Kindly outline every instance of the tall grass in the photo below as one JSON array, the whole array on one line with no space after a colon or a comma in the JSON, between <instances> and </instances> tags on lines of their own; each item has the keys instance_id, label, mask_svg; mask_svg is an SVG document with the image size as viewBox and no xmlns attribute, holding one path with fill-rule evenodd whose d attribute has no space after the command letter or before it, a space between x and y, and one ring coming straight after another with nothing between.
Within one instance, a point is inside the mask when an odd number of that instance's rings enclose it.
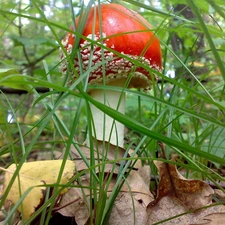
<instances>
[{"instance_id":1,"label":"tall grass","mask_svg":"<svg viewBox=\"0 0 225 225\"><path fill-rule=\"evenodd\" d=\"M60 144L60 148L64 147L64 162L71 157L71 147L75 148L88 167L90 174L90 200L90 209L97 207L96 215L91 211L91 219L95 218L96 224L107 224L114 201L126 176L128 164L121 169L115 186L109 198L106 198L107 188L112 175L105 178L104 168L108 162L100 159L97 165L94 150L99 151L95 147L92 139L90 137L90 155L88 159L81 150L85 135L79 141L77 137L84 129L88 137L92 136L92 117L90 109L90 104L94 105L105 113L126 126L130 130L127 134L128 142L125 148L124 161L131 145L142 160L148 160L153 170L155 170L151 160L156 159L157 142L162 142L166 144L166 153L168 161L174 152L183 159L177 164L186 170L187 177L196 177L206 180L225 180L219 174L208 168L209 163L217 168L225 166L224 152L225 148L224 91L225 68L223 63L225 59L223 25L213 26L215 17L223 24L225 19L223 9L209 0L205 1L206 9L192 0L186 0L186 4L193 12L196 18L188 19L170 9L166 8L166 3L162 0L159 8L136 1L127 0L118 2L138 11L153 25L155 33L159 37L163 51L164 69L162 73L156 72L160 81L147 94L137 90L122 89L117 87L93 86L93 88L125 91L127 95L127 106L126 116L92 99L86 91L88 74L92 70L85 71L70 87L67 82L70 75L68 73L63 79L58 71L59 61L56 57L58 53L54 52L43 60L41 66L44 71L35 70L31 73L25 73L22 65L12 64L7 64L7 60L2 59L1 63L5 68L17 66L25 74L21 80L13 79L19 75L13 74L0 79L0 83L8 79L15 85L26 85L32 90L27 94L15 105L9 95L1 93L2 104L10 110L14 116L15 120L12 124L5 120L1 122L1 134L4 138L0 151L4 163L4 154L9 154L10 160L5 166L14 163L18 164L16 171L0 202L0 208L4 203L11 186L16 178L23 163L27 161L32 151L43 144L40 138L50 123L54 126L48 130L49 138L46 142L53 146L50 150L54 154L56 143ZM84 21L75 29L76 40L70 61L69 68L73 68L73 57L76 53L79 59L79 42L88 12L93 3L97 4L101 1L89 1L89 5L68 3L69 7L65 21L54 21L54 18L45 15L41 1L36 0L31 3L33 4L22 6L14 2L14 11L6 7L1 7L0 12L4 24L1 38L5 37L16 30L11 28L19 18L27 19L33 24L38 24L44 36L45 27L49 28L47 34L57 47L62 46L61 39L69 29L68 24L75 20L77 14L74 10L73 6L77 7L81 13L85 8ZM175 52L171 45L171 40L174 33L179 33L184 39L187 31L195 37L186 38L186 47L189 47L190 52L195 48L199 33L204 35L203 57L186 55ZM18 123L18 115L29 96L33 98L28 111L41 106L40 119L30 126ZM61 190L56 189L53 193L29 220L22 224L28 224L40 213L49 206L45 220L41 219L41 224L47 224L50 220L55 201ZM189 66L197 61L202 62L208 71L197 76ZM15 205L6 216L5 224L10 222L16 210ZM50 91L45 94L39 94L34 87L48 87ZM210 6L213 12L207 24L203 18ZM23 49L20 53L23 57L29 47L20 40ZM167 76L169 70L176 70L175 78ZM72 110L68 113L64 110L68 103ZM135 65L150 69L135 60ZM78 179L82 174L77 173L73 179ZM74 187L71 180L67 187ZM29 191L29 190L21 197L21 201ZM108 150L105 143L106 155ZM97 168L101 173L96 174ZM117 160L110 162L116 164ZM60 12L55 11L55 16ZM46 54L42 49L41 54ZM60 153L63 149L57 149ZM16 131L17 135L11 134ZM104 45L99 44L103 49ZM170 23L174 23L171 28ZM29 76L36 73L37 75Z\"/></svg>"}]
</instances>

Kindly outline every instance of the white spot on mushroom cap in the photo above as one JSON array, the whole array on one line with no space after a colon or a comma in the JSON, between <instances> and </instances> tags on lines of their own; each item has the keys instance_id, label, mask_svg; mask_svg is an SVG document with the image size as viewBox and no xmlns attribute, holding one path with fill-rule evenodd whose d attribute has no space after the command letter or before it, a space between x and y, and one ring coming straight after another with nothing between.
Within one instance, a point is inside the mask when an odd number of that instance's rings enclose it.
<instances>
[{"instance_id":1,"label":"white spot on mushroom cap","mask_svg":"<svg viewBox=\"0 0 225 225\"><path fill-rule=\"evenodd\" d=\"M68 43L67 52L69 55L71 54L73 49L73 45L69 44Z\"/></svg>"},{"instance_id":2,"label":"white spot on mushroom cap","mask_svg":"<svg viewBox=\"0 0 225 225\"><path fill-rule=\"evenodd\" d=\"M81 49L80 51L80 55L83 62L82 65L82 70L85 71L89 70L90 71L90 80L89 78L91 84L99 84L103 82L102 76L103 72L102 63L104 63L104 69L106 73L109 73L106 78L106 83L110 83L116 77L117 80L126 79L132 71L132 77L130 87L139 87L146 88L150 87L151 81L150 75L148 76L136 70L140 67L134 65L129 59L137 60L156 70L160 71L159 66L151 63L151 59L148 59L143 56L139 56L129 55L122 52L120 53L126 55L126 58L118 58L118 56L106 49L99 48L99 45L95 44L89 40L84 40L84 42L80 44ZM67 60L63 60L60 66L60 69L64 74L67 69L68 64ZM100 35L90 34L86 38L96 41L100 40ZM74 69L75 67L79 74L80 69L77 60L75 57L74 62ZM73 47L72 45L67 43L67 53L71 54ZM60 58L63 59L66 57L61 49ZM102 41L99 43L105 46L108 45ZM103 32L102 36L104 39L107 35ZM64 39L63 45L64 47L66 42ZM115 48L115 46L111 44L111 48ZM138 81L138 77L142 82ZM93 62L89 63L90 59ZM154 79L157 79L156 75Z\"/></svg>"},{"instance_id":3,"label":"white spot on mushroom cap","mask_svg":"<svg viewBox=\"0 0 225 225\"><path fill-rule=\"evenodd\" d=\"M65 48L67 46L68 42L68 38L67 37L61 41L62 44Z\"/></svg>"}]
</instances>

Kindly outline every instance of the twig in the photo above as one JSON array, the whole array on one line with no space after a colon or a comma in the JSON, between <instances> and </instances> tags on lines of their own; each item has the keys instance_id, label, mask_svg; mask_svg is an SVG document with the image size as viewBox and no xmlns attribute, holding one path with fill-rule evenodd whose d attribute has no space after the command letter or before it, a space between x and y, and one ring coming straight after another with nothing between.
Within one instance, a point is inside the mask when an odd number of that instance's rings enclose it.
<instances>
[{"instance_id":1,"label":"twig","mask_svg":"<svg viewBox=\"0 0 225 225\"><path fill-rule=\"evenodd\" d=\"M26 69L28 68L32 68L38 63L44 59L44 58L48 56L56 50L59 48L58 47L51 49L51 50L39 58L34 61L27 64L24 64L25 68L22 69L21 72Z\"/></svg>"},{"instance_id":2,"label":"twig","mask_svg":"<svg viewBox=\"0 0 225 225\"><path fill-rule=\"evenodd\" d=\"M19 22L18 31L19 29L19 34L21 38L23 37L22 30L23 24L22 26L21 16L18 17ZM26 59L28 62L29 65L30 63L30 59L29 58L25 47L24 44L22 44L24 55ZM22 5L21 7L22 1L19 1L18 10L19 14L21 13L21 9Z\"/></svg>"},{"instance_id":3,"label":"twig","mask_svg":"<svg viewBox=\"0 0 225 225\"><path fill-rule=\"evenodd\" d=\"M17 94L19 95L29 93L25 90L21 90L10 88L4 87L0 87L0 95L1 93L8 94ZM49 92L49 88L42 87L38 87L34 89L39 93L44 93Z\"/></svg>"}]
</instances>

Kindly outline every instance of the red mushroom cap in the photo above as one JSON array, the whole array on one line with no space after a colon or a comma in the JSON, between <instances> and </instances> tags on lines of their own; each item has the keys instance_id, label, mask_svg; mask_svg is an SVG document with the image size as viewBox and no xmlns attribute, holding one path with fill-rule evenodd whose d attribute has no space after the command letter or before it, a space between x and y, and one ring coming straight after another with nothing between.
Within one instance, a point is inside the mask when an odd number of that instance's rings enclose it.
<instances>
[{"instance_id":1,"label":"red mushroom cap","mask_svg":"<svg viewBox=\"0 0 225 225\"><path fill-rule=\"evenodd\" d=\"M92 64L94 67L90 74L89 79L89 84L100 84L103 80L103 74L106 74L106 83L115 83L115 80L124 82L132 71L132 78L129 84L129 87L144 88L149 88L151 84L152 73L141 66L136 65L128 59L138 60L143 64L147 65L157 71L161 71L162 67L162 55L159 41L154 34L150 31L151 27L145 19L137 13L124 7L124 6L116 4L101 4L101 12L98 11L98 7L91 7L82 35L89 39L80 39L80 52L83 64L83 72L87 69L89 64L91 51L93 51ZM75 38L72 33L68 33L62 42L68 53L71 53ZM62 61L61 68L64 73L67 69L67 61ZM77 58L74 59L74 67L79 73L80 71ZM94 42L94 45L90 39L97 41L110 49L102 48ZM126 56L124 58L115 53L118 52ZM101 63L105 58L104 70ZM77 26L78 25L80 18L79 16L76 21ZM61 59L66 57L61 53ZM95 27L93 31L93 24L95 24ZM101 23L99 18L100 13ZM111 48L114 52L110 51Z\"/></svg>"}]
</instances>

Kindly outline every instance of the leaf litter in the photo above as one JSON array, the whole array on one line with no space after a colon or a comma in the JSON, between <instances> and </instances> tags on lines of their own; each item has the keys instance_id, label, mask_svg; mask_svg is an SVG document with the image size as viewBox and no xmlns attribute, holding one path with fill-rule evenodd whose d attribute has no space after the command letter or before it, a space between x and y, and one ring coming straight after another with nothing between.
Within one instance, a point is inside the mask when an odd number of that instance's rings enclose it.
<instances>
[{"instance_id":1,"label":"leaf litter","mask_svg":"<svg viewBox=\"0 0 225 225\"><path fill-rule=\"evenodd\" d=\"M190 179L184 178L178 171L174 163L167 163L160 161L154 161L159 173L160 180L158 185L157 196L155 199L149 189L151 175L149 166L143 166L141 161L137 159L135 165L128 168L129 173L126 177L116 198L113 205L108 224L111 225L122 225L129 224L144 225L159 224L168 225L172 224L183 225L208 225L225 224L225 209L224 205L214 205L212 197L216 192L209 185L200 180ZM61 160L53 160L49 161L40 161L24 163L7 196L7 200L15 204L21 197L25 191L31 188L31 190L18 208L25 218L29 218L39 206L44 197L44 193L46 188L45 184L52 184L56 183L61 165ZM90 209L92 199L90 197L90 175L88 167L81 157L76 149L72 148L73 161L68 160L64 169L60 184L66 184L74 175L75 161L76 165L75 170L77 174L82 172L82 175L74 181L73 185L61 198L60 202L54 210L64 216L74 218L77 225L87 225L91 223L90 218L91 211L95 216L98 212L99 208L94 208ZM115 187L120 171L121 163L130 163L131 160L118 161L125 156L128 160L132 154L132 150L125 154L125 149L110 145L106 150L101 142L98 142L98 151L94 152L95 161L96 165L102 162L106 162L104 169L105 177L104 185L95 187L99 190L98 200L105 204L110 197ZM16 164L12 164L8 169L2 169L6 171L4 184L5 190L9 183L16 168ZM86 147L82 147L81 149L88 162L90 162L90 149ZM96 167L96 176L100 173L99 167ZM100 193L106 194L103 199ZM104 211L104 205L99 209ZM164 147L160 144L162 151Z\"/></svg>"},{"instance_id":2,"label":"leaf litter","mask_svg":"<svg viewBox=\"0 0 225 225\"><path fill-rule=\"evenodd\" d=\"M137 160L133 168L130 172L122 186L118 195L116 198L113 206L108 224L114 225L117 224L131 224L142 225L147 223L148 216L146 211L147 205L155 199L149 189L150 175L150 166L144 166L143 168L141 161ZM62 197L61 206L66 205L69 206L61 208L58 212L65 216L74 216L77 224L80 225L86 225L90 218L87 215L91 213L89 208L91 199L90 198L90 174L88 172L80 178L79 183L76 180L74 184L78 188L72 188ZM110 181L105 190L108 199L109 198L116 184L119 168L121 162L110 163L110 160L120 159L124 158L125 153L125 149L111 145L107 150L103 148L102 142L98 141L98 151L94 153L97 165L99 162L99 157L101 162L105 160L106 162L104 173L105 173L107 179L107 174L113 173ZM76 167L78 172L85 171L88 167L79 156L79 154L75 148L72 151L74 159L76 162ZM82 147L82 152L88 160L90 157L90 149L86 147ZM107 158L104 158L104 152L107 151ZM132 150L127 155L128 159L132 153ZM96 209L92 209L94 214ZM131 162L131 160L127 160L127 162ZM96 173L99 173L98 168ZM99 189L103 187L98 186Z\"/></svg>"},{"instance_id":3,"label":"leaf litter","mask_svg":"<svg viewBox=\"0 0 225 225\"><path fill-rule=\"evenodd\" d=\"M184 178L178 171L175 165L160 161L153 161L159 172L160 180L158 186L158 191L156 199L148 205L147 212L148 210L148 225L159 223L165 225L176 224L180 225L199 224L205 224L205 218L211 214L218 213L225 213L225 207L222 205L218 205L214 206L212 200L212 195L214 194L214 190L207 184L201 180L189 179ZM164 146L160 144L162 151L164 151ZM176 217L173 219L171 218ZM225 217L224 222L225 224Z\"/></svg>"}]
</instances>

